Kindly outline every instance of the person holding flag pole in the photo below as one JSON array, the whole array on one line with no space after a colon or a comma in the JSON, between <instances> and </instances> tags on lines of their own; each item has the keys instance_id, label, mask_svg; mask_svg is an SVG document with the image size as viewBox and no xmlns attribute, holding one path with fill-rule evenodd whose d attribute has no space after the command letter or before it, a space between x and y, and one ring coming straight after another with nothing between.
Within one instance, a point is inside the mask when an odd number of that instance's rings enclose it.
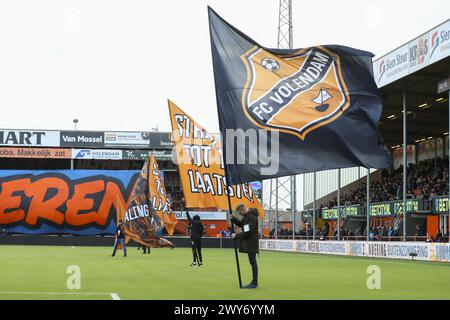
<instances>
[{"instance_id":1,"label":"person holding flag pole","mask_svg":"<svg viewBox=\"0 0 450 320\"><path fill-rule=\"evenodd\" d=\"M188 220L191 227L191 239L190 237L192 247L193 261L194 262L190 265L194 267L203 265L202 252L201 253L202 245L202 238L204 230L204 227L199 215L195 215L192 219L188 211L186 211L186 216Z\"/></svg>"},{"instance_id":2,"label":"person holding flag pole","mask_svg":"<svg viewBox=\"0 0 450 320\"><path fill-rule=\"evenodd\" d=\"M239 286L242 290L242 279L241 275L239 259L237 251L237 247L236 238L234 227L234 220L232 219L233 213L231 203L230 193L228 189L227 195L229 210L229 216L231 220L231 228L233 241L233 245L237 270L238 276ZM227 185L228 187L228 181L226 177L227 175L225 171L225 177Z\"/></svg>"},{"instance_id":3,"label":"person holding flag pole","mask_svg":"<svg viewBox=\"0 0 450 320\"><path fill-rule=\"evenodd\" d=\"M252 270L252 280L250 284L242 288L247 289L256 289L258 286L258 267L256 259L256 254L259 254L259 241L258 218L259 214L256 208L247 209L244 204L239 204L236 209L241 217L241 220L234 216L231 216L231 222L243 229L240 233L232 233L232 239L241 239L239 251L242 253L247 253Z\"/></svg>"},{"instance_id":4,"label":"person holding flag pole","mask_svg":"<svg viewBox=\"0 0 450 320\"><path fill-rule=\"evenodd\" d=\"M255 207L262 218L264 217L264 212L261 204L257 196L249 183L237 184L230 184L226 172L222 155L222 145L219 139L208 133L208 131L174 103L168 99L169 112L171 117L171 123L177 163L179 171L186 208L215 208L229 211L228 217L232 215L233 208L240 204L244 204L247 208ZM242 281L240 272L239 259L237 250L236 239L233 240L239 285L242 289ZM210 150L199 157L193 157L197 153L192 150ZM231 224L231 231L235 234L233 224Z\"/></svg>"}]
</instances>

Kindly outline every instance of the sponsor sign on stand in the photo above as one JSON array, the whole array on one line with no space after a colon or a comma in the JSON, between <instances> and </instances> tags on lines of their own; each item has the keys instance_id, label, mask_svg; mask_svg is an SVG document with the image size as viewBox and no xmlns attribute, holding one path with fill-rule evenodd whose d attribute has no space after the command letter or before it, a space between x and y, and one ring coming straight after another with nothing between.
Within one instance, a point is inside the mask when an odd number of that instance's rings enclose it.
<instances>
[{"instance_id":1,"label":"sponsor sign on stand","mask_svg":"<svg viewBox=\"0 0 450 320\"><path fill-rule=\"evenodd\" d=\"M296 240L260 240L260 249L267 250L313 253L352 256L364 256L381 258L402 259L411 259L410 253L416 253L417 255L414 259L418 260L429 261L450 262L450 243L410 242L386 242L378 241L374 242L356 241L318 241Z\"/></svg>"},{"instance_id":2,"label":"sponsor sign on stand","mask_svg":"<svg viewBox=\"0 0 450 320\"><path fill-rule=\"evenodd\" d=\"M199 215L202 221L203 220L217 220L226 221L227 219L227 212L225 211L222 212L218 211L214 211L212 212L190 212L190 216ZM178 220L187 220L186 213L183 211L174 211L175 215Z\"/></svg>"},{"instance_id":3,"label":"sponsor sign on stand","mask_svg":"<svg viewBox=\"0 0 450 320\"><path fill-rule=\"evenodd\" d=\"M172 133L164 133L160 132L162 133L153 133L151 134L150 143L150 148L159 149L172 149L175 145L172 138Z\"/></svg>"},{"instance_id":4,"label":"sponsor sign on stand","mask_svg":"<svg viewBox=\"0 0 450 320\"><path fill-rule=\"evenodd\" d=\"M156 160L171 160L172 156L172 154L170 150L156 150L152 151L142 150L123 150L123 160L140 160L144 161L149 157L152 152L155 157Z\"/></svg>"},{"instance_id":5,"label":"sponsor sign on stand","mask_svg":"<svg viewBox=\"0 0 450 320\"><path fill-rule=\"evenodd\" d=\"M408 46L409 48L409 73L412 73L428 65L429 63L429 52L428 33L410 42Z\"/></svg>"},{"instance_id":6,"label":"sponsor sign on stand","mask_svg":"<svg viewBox=\"0 0 450 320\"><path fill-rule=\"evenodd\" d=\"M433 63L446 57L450 55L450 21L448 21L434 29L429 33L430 48L430 52L429 63Z\"/></svg>"},{"instance_id":7,"label":"sponsor sign on stand","mask_svg":"<svg viewBox=\"0 0 450 320\"><path fill-rule=\"evenodd\" d=\"M104 132L93 132L71 131L61 131L60 138L61 146L68 147L104 147Z\"/></svg>"},{"instance_id":8,"label":"sponsor sign on stand","mask_svg":"<svg viewBox=\"0 0 450 320\"><path fill-rule=\"evenodd\" d=\"M122 160L122 150L117 150L97 149L72 149L72 158L75 159L88 159L109 160Z\"/></svg>"},{"instance_id":9,"label":"sponsor sign on stand","mask_svg":"<svg viewBox=\"0 0 450 320\"><path fill-rule=\"evenodd\" d=\"M0 148L0 158L36 158L43 159L41 158L54 159L71 159L71 149L42 148L31 148L9 147Z\"/></svg>"},{"instance_id":10,"label":"sponsor sign on stand","mask_svg":"<svg viewBox=\"0 0 450 320\"><path fill-rule=\"evenodd\" d=\"M438 61L450 56L450 21L448 20L430 31L416 38L399 48L377 59L373 63L374 77L378 87L382 87L386 85Z\"/></svg>"},{"instance_id":11,"label":"sponsor sign on stand","mask_svg":"<svg viewBox=\"0 0 450 320\"><path fill-rule=\"evenodd\" d=\"M437 93L439 94L450 90L450 78L446 78L448 79L444 79L438 82L438 88Z\"/></svg>"},{"instance_id":12,"label":"sponsor sign on stand","mask_svg":"<svg viewBox=\"0 0 450 320\"><path fill-rule=\"evenodd\" d=\"M84 148L92 149L97 148L120 147L149 149L166 150L172 150L174 146L171 132L114 132L92 131L60 131L54 130L0 129L0 146L18 146L41 147L61 147Z\"/></svg>"},{"instance_id":13,"label":"sponsor sign on stand","mask_svg":"<svg viewBox=\"0 0 450 320\"><path fill-rule=\"evenodd\" d=\"M151 133L147 132L105 132L105 136L104 139L105 145L131 145L150 146L150 141Z\"/></svg>"},{"instance_id":14,"label":"sponsor sign on stand","mask_svg":"<svg viewBox=\"0 0 450 320\"><path fill-rule=\"evenodd\" d=\"M383 57L374 64L374 75L376 83L380 87L386 84L394 81L407 75L409 69L408 46L406 45Z\"/></svg>"},{"instance_id":15,"label":"sponsor sign on stand","mask_svg":"<svg viewBox=\"0 0 450 320\"><path fill-rule=\"evenodd\" d=\"M31 130L0 130L0 146L19 146L56 147L60 147L60 135L59 131L53 131Z\"/></svg>"}]
</instances>

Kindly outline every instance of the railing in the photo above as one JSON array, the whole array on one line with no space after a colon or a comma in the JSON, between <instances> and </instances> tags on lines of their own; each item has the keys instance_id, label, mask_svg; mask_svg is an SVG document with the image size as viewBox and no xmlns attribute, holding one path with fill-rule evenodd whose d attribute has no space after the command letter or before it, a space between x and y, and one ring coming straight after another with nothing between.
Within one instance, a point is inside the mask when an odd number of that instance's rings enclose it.
<instances>
[{"instance_id":1,"label":"railing","mask_svg":"<svg viewBox=\"0 0 450 320\"><path fill-rule=\"evenodd\" d=\"M407 199L407 212L429 212L435 214L444 213L448 213L448 196L439 196L427 200L414 198L412 199ZM397 216L403 214L403 200L395 200L393 201L387 201L374 203L370 203L370 217L376 217ZM342 204L340 207L341 211L341 219L350 216L366 216L366 205L357 205L353 204L349 205ZM325 220L336 220L338 207L333 207L331 208L322 208L319 215ZM312 209L300 211L303 216L310 215Z\"/></svg>"},{"instance_id":2,"label":"railing","mask_svg":"<svg viewBox=\"0 0 450 320\"><path fill-rule=\"evenodd\" d=\"M448 212L448 196L441 196L439 197L434 197L428 200L422 199L407 199L407 213L413 213L420 212L425 213L440 214ZM403 214L403 201L399 200L394 201L389 201L373 203L370 204L370 218L393 217L401 217ZM343 205L340 207L341 211L341 219L344 220L349 217L360 217L365 219L366 215L366 205ZM332 208L315 209L323 220L337 220L338 210L337 206ZM296 217L300 216L303 222L312 222L312 209L307 209L296 213ZM268 211L266 215L267 219L263 225L273 228L276 220L273 216L273 212ZM288 222L292 222L292 217L288 215L286 216L290 219L285 219L282 221L278 220L278 223ZM287 236L292 238L292 233Z\"/></svg>"}]
</instances>

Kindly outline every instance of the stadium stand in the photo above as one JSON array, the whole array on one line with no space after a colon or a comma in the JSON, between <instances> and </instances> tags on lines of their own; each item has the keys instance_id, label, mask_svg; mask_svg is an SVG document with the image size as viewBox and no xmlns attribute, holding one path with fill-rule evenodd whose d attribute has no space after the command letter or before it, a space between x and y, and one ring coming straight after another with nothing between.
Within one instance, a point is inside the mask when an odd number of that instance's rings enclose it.
<instances>
[{"instance_id":1,"label":"stadium stand","mask_svg":"<svg viewBox=\"0 0 450 320\"><path fill-rule=\"evenodd\" d=\"M429 199L433 197L447 195L448 193L448 157L443 159L439 158L421 161L417 165L413 164L408 164L407 187L407 198L412 199ZM402 166L390 173L384 169L381 182L375 182L370 184L370 200L372 203L398 200L402 199L402 181L403 177L402 172ZM366 202L366 186L363 182L360 187L341 196L342 205L360 204ZM337 206L337 199L335 198L327 203L321 204L320 208L331 208Z\"/></svg>"}]
</instances>

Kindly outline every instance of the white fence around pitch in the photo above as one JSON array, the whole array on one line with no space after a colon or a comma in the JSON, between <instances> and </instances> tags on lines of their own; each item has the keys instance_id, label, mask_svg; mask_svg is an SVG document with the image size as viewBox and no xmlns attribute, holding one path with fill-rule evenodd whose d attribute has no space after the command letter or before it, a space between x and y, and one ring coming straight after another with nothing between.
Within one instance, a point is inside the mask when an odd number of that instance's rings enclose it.
<instances>
[{"instance_id":1,"label":"white fence around pitch","mask_svg":"<svg viewBox=\"0 0 450 320\"><path fill-rule=\"evenodd\" d=\"M416 260L446 262L450 262L450 243L405 242L385 242L347 241L324 241L302 240L260 240L260 250L267 250L289 252L312 253L351 256L372 257L398 259L411 259L410 253L414 252L418 255L413 259Z\"/></svg>"}]
</instances>

